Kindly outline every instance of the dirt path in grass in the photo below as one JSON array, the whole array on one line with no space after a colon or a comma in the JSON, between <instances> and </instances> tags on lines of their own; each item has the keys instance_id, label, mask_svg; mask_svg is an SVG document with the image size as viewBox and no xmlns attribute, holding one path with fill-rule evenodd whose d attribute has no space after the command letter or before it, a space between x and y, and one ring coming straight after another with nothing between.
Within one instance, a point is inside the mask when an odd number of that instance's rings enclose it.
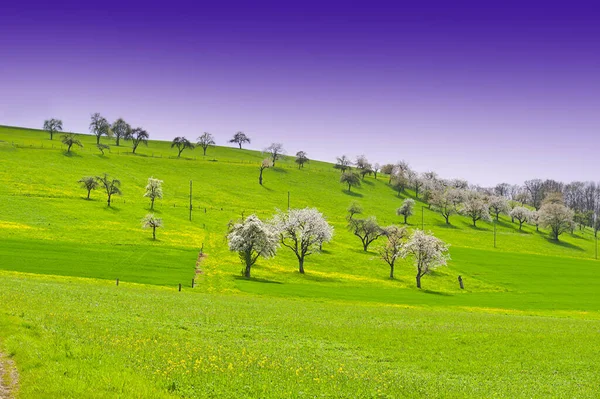
<instances>
[{"instance_id":1,"label":"dirt path in grass","mask_svg":"<svg viewBox=\"0 0 600 399\"><path fill-rule=\"evenodd\" d=\"M0 399L9 399L13 398L17 387L18 377L15 366L13 361L7 358L4 354L0 352Z\"/></svg>"}]
</instances>

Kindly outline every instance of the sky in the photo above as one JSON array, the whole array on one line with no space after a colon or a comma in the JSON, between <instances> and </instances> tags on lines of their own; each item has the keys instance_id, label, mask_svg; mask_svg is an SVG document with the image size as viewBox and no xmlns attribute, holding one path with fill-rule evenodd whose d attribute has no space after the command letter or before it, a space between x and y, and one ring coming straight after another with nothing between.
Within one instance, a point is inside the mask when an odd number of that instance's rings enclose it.
<instances>
[{"instance_id":1,"label":"sky","mask_svg":"<svg viewBox=\"0 0 600 399\"><path fill-rule=\"evenodd\" d=\"M393 1L211 2L173 0L161 3L116 1L16 1L3 4L0 13L0 124L40 128L46 118L61 118L66 131L87 132L91 113L99 112L111 121L121 116L133 126L146 128L152 139L195 138L205 132L213 133L218 144L225 145L235 132L244 131L252 140L250 148L261 150L273 142L282 142L289 155L305 150L310 158L333 162L336 156L366 155L371 162L387 163L405 159L416 171L434 170L446 178L463 178L475 184L490 186L500 182L519 183L532 178L551 178L559 180L600 180L597 158L600 141L600 7L592 2Z\"/></svg>"}]
</instances>

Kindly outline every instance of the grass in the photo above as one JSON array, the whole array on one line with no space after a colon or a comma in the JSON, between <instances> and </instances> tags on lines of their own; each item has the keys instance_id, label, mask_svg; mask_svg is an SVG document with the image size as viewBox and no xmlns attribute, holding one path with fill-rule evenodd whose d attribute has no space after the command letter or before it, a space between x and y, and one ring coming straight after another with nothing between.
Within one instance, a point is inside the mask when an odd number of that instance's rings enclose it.
<instances>
[{"instance_id":1,"label":"grass","mask_svg":"<svg viewBox=\"0 0 600 399\"><path fill-rule=\"evenodd\" d=\"M355 199L365 207L365 215L375 215L383 225L402 222L394 213L404 197L415 197L410 190L400 199L387 184L387 177L370 178L349 196L332 165L314 161L299 171L290 158L278 162L278 167L264 172L265 186L258 185L258 165L264 156L257 152L224 147L210 148L205 158L200 151L184 151L180 160L166 142L151 142L133 155L129 147L111 145L111 152L103 156L94 148L94 137L80 136L85 147L68 156L42 132L0 126L0 303L0 344L14 357L21 373L21 397L315 397L322 394L329 397L594 397L599 384L596 362L600 307L598 267L593 236L587 231L563 235L559 243L547 239L548 233L525 225L522 232L504 216L497 225L497 249L494 245L493 224L479 222L475 230L468 219L455 215L448 227L441 216L419 201L408 225L425 228L452 245L450 265L423 279L424 291L415 288L413 267L406 261L397 265L396 280L389 280L387 265L376 257L377 240L365 254L359 240L345 229L345 208ZM287 207L288 191L292 207L317 206L335 227L335 237L322 254L306 258L306 275L297 274L297 262L291 252L281 248L275 259L258 261L250 280L240 278L240 260L226 249L226 223L254 212L264 219ZM155 213L165 221L154 242L139 223L150 207L142 192L149 176L164 180L165 199L157 202ZM77 182L82 176L106 173L121 179L123 193L109 209L101 192L95 191L89 201ZM193 181L193 219L189 221L189 180ZM206 255L196 276L196 263L201 247ZM461 274L467 289L459 290L457 276ZM175 287L180 283L185 287L180 294ZM195 277L196 289L188 288Z\"/></svg>"}]
</instances>

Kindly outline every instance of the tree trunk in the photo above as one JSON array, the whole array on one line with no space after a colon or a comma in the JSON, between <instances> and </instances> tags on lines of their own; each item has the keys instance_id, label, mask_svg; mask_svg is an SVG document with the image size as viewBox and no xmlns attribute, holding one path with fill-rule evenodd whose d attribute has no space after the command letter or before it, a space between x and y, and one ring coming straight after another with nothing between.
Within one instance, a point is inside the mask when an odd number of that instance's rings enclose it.
<instances>
[{"instance_id":1,"label":"tree trunk","mask_svg":"<svg viewBox=\"0 0 600 399\"><path fill-rule=\"evenodd\" d=\"M111 205L111 196L109 193L107 201L108 205L109 208Z\"/></svg>"},{"instance_id":2,"label":"tree trunk","mask_svg":"<svg viewBox=\"0 0 600 399\"><path fill-rule=\"evenodd\" d=\"M476 227L476 219L473 219L473 226Z\"/></svg>"},{"instance_id":3,"label":"tree trunk","mask_svg":"<svg viewBox=\"0 0 600 399\"><path fill-rule=\"evenodd\" d=\"M153 226L153 240L156 240L156 234L155 231L156 233L156 228L157 227Z\"/></svg>"},{"instance_id":4,"label":"tree trunk","mask_svg":"<svg viewBox=\"0 0 600 399\"><path fill-rule=\"evenodd\" d=\"M350 194L351 190L351 185L352 184L348 183L348 191Z\"/></svg>"},{"instance_id":5,"label":"tree trunk","mask_svg":"<svg viewBox=\"0 0 600 399\"><path fill-rule=\"evenodd\" d=\"M263 171L261 168L259 178L259 184L262 185L263 183Z\"/></svg>"},{"instance_id":6,"label":"tree trunk","mask_svg":"<svg viewBox=\"0 0 600 399\"><path fill-rule=\"evenodd\" d=\"M416 276L416 280L417 288L421 289L421 276L419 272Z\"/></svg>"},{"instance_id":7,"label":"tree trunk","mask_svg":"<svg viewBox=\"0 0 600 399\"><path fill-rule=\"evenodd\" d=\"M97 140L97 144L100 144L100 135L98 135L96 136Z\"/></svg>"},{"instance_id":8,"label":"tree trunk","mask_svg":"<svg viewBox=\"0 0 600 399\"><path fill-rule=\"evenodd\" d=\"M299 258L299 273L304 274L305 272L304 273L304 268L303 263L304 265L304 260L303 258Z\"/></svg>"},{"instance_id":9,"label":"tree trunk","mask_svg":"<svg viewBox=\"0 0 600 399\"><path fill-rule=\"evenodd\" d=\"M363 242L363 248L366 253L368 250L369 243L367 242Z\"/></svg>"},{"instance_id":10,"label":"tree trunk","mask_svg":"<svg viewBox=\"0 0 600 399\"><path fill-rule=\"evenodd\" d=\"M116 146L120 146L120 136L117 135L116 138Z\"/></svg>"},{"instance_id":11,"label":"tree trunk","mask_svg":"<svg viewBox=\"0 0 600 399\"><path fill-rule=\"evenodd\" d=\"M522 226L523 222L518 222L520 223L519 230L522 231Z\"/></svg>"},{"instance_id":12,"label":"tree trunk","mask_svg":"<svg viewBox=\"0 0 600 399\"><path fill-rule=\"evenodd\" d=\"M207 148L205 147L203 147L203 154L205 157L206 153Z\"/></svg>"},{"instance_id":13,"label":"tree trunk","mask_svg":"<svg viewBox=\"0 0 600 399\"><path fill-rule=\"evenodd\" d=\"M241 142L237 144L239 144L239 149L242 149L242 146ZM248 275L248 277L249 277L249 276Z\"/></svg>"},{"instance_id":14,"label":"tree trunk","mask_svg":"<svg viewBox=\"0 0 600 399\"><path fill-rule=\"evenodd\" d=\"M394 266L392 263L390 266L390 279L394 279Z\"/></svg>"},{"instance_id":15,"label":"tree trunk","mask_svg":"<svg viewBox=\"0 0 600 399\"><path fill-rule=\"evenodd\" d=\"M407 219L408 215L406 213L404 216L404 224L407 224Z\"/></svg>"},{"instance_id":16,"label":"tree trunk","mask_svg":"<svg viewBox=\"0 0 600 399\"><path fill-rule=\"evenodd\" d=\"M70 153L70 150L72 146L72 144L68 145L68 151L66 152Z\"/></svg>"},{"instance_id":17,"label":"tree trunk","mask_svg":"<svg viewBox=\"0 0 600 399\"><path fill-rule=\"evenodd\" d=\"M90 199L90 195L91 191L92 190L88 189L87 199L89 200Z\"/></svg>"},{"instance_id":18,"label":"tree trunk","mask_svg":"<svg viewBox=\"0 0 600 399\"><path fill-rule=\"evenodd\" d=\"M449 218L449 216L444 216L445 220L447 225L450 225Z\"/></svg>"},{"instance_id":19,"label":"tree trunk","mask_svg":"<svg viewBox=\"0 0 600 399\"><path fill-rule=\"evenodd\" d=\"M150 210L153 210L155 198L153 198L155 197L151 198L151 206Z\"/></svg>"},{"instance_id":20,"label":"tree trunk","mask_svg":"<svg viewBox=\"0 0 600 399\"><path fill-rule=\"evenodd\" d=\"M181 154L183 150L183 149L180 149L178 153L178 157L179 159Z\"/></svg>"}]
</instances>

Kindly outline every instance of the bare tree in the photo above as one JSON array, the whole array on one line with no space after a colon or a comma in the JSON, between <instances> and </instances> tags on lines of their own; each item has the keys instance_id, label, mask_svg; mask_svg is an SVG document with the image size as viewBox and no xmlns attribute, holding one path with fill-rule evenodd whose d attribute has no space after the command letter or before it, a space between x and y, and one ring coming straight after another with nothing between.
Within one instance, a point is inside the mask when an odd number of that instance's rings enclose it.
<instances>
[{"instance_id":1,"label":"bare tree","mask_svg":"<svg viewBox=\"0 0 600 399\"><path fill-rule=\"evenodd\" d=\"M336 163L333 168L339 169L342 173L344 173L351 168L352 163L350 159L345 155L340 156L342 157L337 157L336 159Z\"/></svg>"},{"instance_id":2,"label":"bare tree","mask_svg":"<svg viewBox=\"0 0 600 399\"><path fill-rule=\"evenodd\" d=\"M251 215L245 220L235 224L231 227L227 236L230 251L237 252L241 260L245 267L243 273L246 278L250 278L251 268L256 262L259 257L269 258L275 256L278 246L279 236L272 226L263 222L255 215Z\"/></svg>"},{"instance_id":3,"label":"bare tree","mask_svg":"<svg viewBox=\"0 0 600 399\"><path fill-rule=\"evenodd\" d=\"M86 176L81 178L77 183L81 183L81 188L83 188L87 190L87 198L85 199L89 200L90 198L91 191L96 189L99 185L95 177L90 176Z\"/></svg>"},{"instance_id":4,"label":"bare tree","mask_svg":"<svg viewBox=\"0 0 600 399\"><path fill-rule=\"evenodd\" d=\"M119 118L112 124L111 129L113 135L116 139L116 145L119 146L121 139L126 139L130 135L131 131L131 126L127 123L121 118Z\"/></svg>"},{"instance_id":5,"label":"bare tree","mask_svg":"<svg viewBox=\"0 0 600 399\"><path fill-rule=\"evenodd\" d=\"M348 214L348 215L347 219L351 219L355 216L353 215L362 214L363 210L362 206L357 201L353 201L349 206L347 210Z\"/></svg>"},{"instance_id":6,"label":"bare tree","mask_svg":"<svg viewBox=\"0 0 600 399\"><path fill-rule=\"evenodd\" d=\"M203 155L206 155L207 148L215 145L215 141L213 135L205 131L202 135L197 138L197 145L201 147L203 150Z\"/></svg>"},{"instance_id":7,"label":"bare tree","mask_svg":"<svg viewBox=\"0 0 600 399\"><path fill-rule=\"evenodd\" d=\"M50 135L50 140L53 140L53 135L58 132L60 132L63 130L62 121L59 119L51 118L53 119L45 120L44 122L43 129L49 133Z\"/></svg>"},{"instance_id":8,"label":"bare tree","mask_svg":"<svg viewBox=\"0 0 600 399\"><path fill-rule=\"evenodd\" d=\"M292 250L298 259L299 265L299 273L304 274L304 265L305 257L320 251L322 244L330 241L333 236L333 228L329 224L321 213L316 208L307 208L303 209L292 209L284 213L278 211L273 220L273 224L280 237L280 241L282 245Z\"/></svg>"},{"instance_id":9,"label":"bare tree","mask_svg":"<svg viewBox=\"0 0 600 399\"><path fill-rule=\"evenodd\" d=\"M157 218L154 214L147 214L141 221L143 229L144 228L151 228L152 230L153 240L156 240L156 229L162 227L163 223L161 218Z\"/></svg>"},{"instance_id":10,"label":"bare tree","mask_svg":"<svg viewBox=\"0 0 600 399\"><path fill-rule=\"evenodd\" d=\"M263 183L263 171L271 166L271 162L267 159L264 159L261 164L259 168L260 173L259 176L259 184L262 185Z\"/></svg>"},{"instance_id":11,"label":"bare tree","mask_svg":"<svg viewBox=\"0 0 600 399\"><path fill-rule=\"evenodd\" d=\"M351 191L351 187L360 187L361 183L360 181L360 177L355 173L349 171L342 174L340 178L340 183L343 183L348 185L348 192L350 193Z\"/></svg>"},{"instance_id":12,"label":"bare tree","mask_svg":"<svg viewBox=\"0 0 600 399\"><path fill-rule=\"evenodd\" d=\"M229 142L238 144L240 149L242 149L242 145L245 143L251 143L251 139L244 133L240 131L238 131Z\"/></svg>"},{"instance_id":13,"label":"bare tree","mask_svg":"<svg viewBox=\"0 0 600 399\"><path fill-rule=\"evenodd\" d=\"M394 280L394 269L396 260L402 256L402 250L406 241L407 231L405 227L390 226L383 229L384 234L387 238L387 242L383 246L379 247L378 251L381 259L385 261L390 266L390 273L389 278Z\"/></svg>"},{"instance_id":14,"label":"bare tree","mask_svg":"<svg viewBox=\"0 0 600 399\"><path fill-rule=\"evenodd\" d=\"M110 151L110 146L102 143L98 144L97 143L96 147L101 153L102 157L103 156L105 155L105 151L108 150Z\"/></svg>"},{"instance_id":15,"label":"bare tree","mask_svg":"<svg viewBox=\"0 0 600 399\"><path fill-rule=\"evenodd\" d=\"M500 183L495 186L494 191L497 196L502 197L508 198L510 195L510 188L511 188L510 184L506 183Z\"/></svg>"},{"instance_id":16,"label":"bare tree","mask_svg":"<svg viewBox=\"0 0 600 399\"><path fill-rule=\"evenodd\" d=\"M98 113L91 114L91 121L89 127L92 134L96 136L96 140L97 140L96 144L99 144L101 136L105 135L106 136L110 136L111 132L110 131L110 125L107 120Z\"/></svg>"},{"instance_id":17,"label":"bare tree","mask_svg":"<svg viewBox=\"0 0 600 399\"><path fill-rule=\"evenodd\" d=\"M372 167L372 172L374 176L374 177L377 181L377 178L378 174L381 169L381 167L379 163L374 163Z\"/></svg>"},{"instance_id":18,"label":"bare tree","mask_svg":"<svg viewBox=\"0 0 600 399\"><path fill-rule=\"evenodd\" d=\"M364 252L368 251L368 248L371 243L379 238L384 232L382 228L378 224L374 216L370 216L365 219L348 218L348 229L356 236L361 240L363 246Z\"/></svg>"},{"instance_id":19,"label":"bare tree","mask_svg":"<svg viewBox=\"0 0 600 399\"><path fill-rule=\"evenodd\" d=\"M275 167L276 161L282 157L285 153L286 152L281 143L273 143L263 151L266 153L268 153L272 161L272 166Z\"/></svg>"},{"instance_id":20,"label":"bare tree","mask_svg":"<svg viewBox=\"0 0 600 399\"><path fill-rule=\"evenodd\" d=\"M125 138L128 140L132 140L132 153L135 154L138 147L142 143L147 146L148 141L149 137L149 133L143 129L138 127L131 130L130 134Z\"/></svg>"},{"instance_id":21,"label":"bare tree","mask_svg":"<svg viewBox=\"0 0 600 399\"><path fill-rule=\"evenodd\" d=\"M417 228L410 237L408 241L404 246L402 250L402 255L404 258L409 257L413 258L415 266L417 270L416 279L417 288L421 288L421 278L436 268L441 266L445 266L450 258L448 251L448 245L439 239L433 236L431 233L427 234Z\"/></svg>"},{"instance_id":22,"label":"bare tree","mask_svg":"<svg viewBox=\"0 0 600 399\"><path fill-rule=\"evenodd\" d=\"M178 151L178 156L176 157L180 158L181 153L186 149L194 150L195 146L195 145L186 138L184 137L177 137L175 138L174 138L171 144L171 148L177 147Z\"/></svg>"},{"instance_id":23,"label":"bare tree","mask_svg":"<svg viewBox=\"0 0 600 399\"><path fill-rule=\"evenodd\" d=\"M298 151L296 154L296 158L295 161L298 165L298 167L299 169L304 167L304 164L309 162L309 159L306 152L302 151Z\"/></svg>"},{"instance_id":24,"label":"bare tree","mask_svg":"<svg viewBox=\"0 0 600 399\"><path fill-rule=\"evenodd\" d=\"M113 195L121 195L121 191L120 188L121 184L120 180L109 177L109 175L105 173L103 176L96 177L99 184L105 191L107 195L107 203L109 208L111 205L111 199Z\"/></svg>"},{"instance_id":25,"label":"bare tree","mask_svg":"<svg viewBox=\"0 0 600 399\"><path fill-rule=\"evenodd\" d=\"M531 200L531 204L536 210L540 209L544 195L544 185L542 179L531 179L533 180L528 180L524 182L525 189L528 193Z\"/></svg>"},{"instance_id":26,"label":"bare tree","mask_svg":"<svg viewBox=\"0 0 600 399\"><path fill-rule=\"evenodd\" d=\"M63 134L61 141L63 144L67 146L67 153L70 153L70 151L73 145L81 147L83 147L83 145L74 133Z\"/></svg>"}]
</instances>

